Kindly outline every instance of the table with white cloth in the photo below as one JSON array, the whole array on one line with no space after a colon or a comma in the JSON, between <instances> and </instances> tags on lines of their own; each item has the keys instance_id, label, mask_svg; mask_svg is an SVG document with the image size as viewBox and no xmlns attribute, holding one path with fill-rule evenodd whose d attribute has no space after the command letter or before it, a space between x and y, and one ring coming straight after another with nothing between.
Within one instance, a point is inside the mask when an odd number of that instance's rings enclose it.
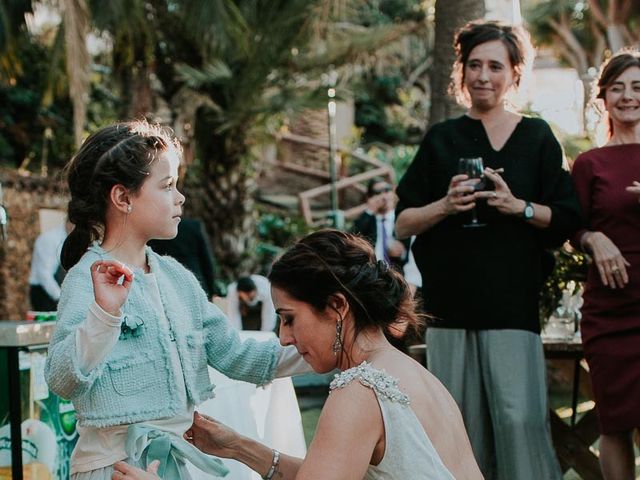
<instances>
[{"instance_id":1,"label":"table with white cloth","mask_svg":"<svg viewBox=\"0 0 640 480\"><path fill-rule=\"evenodd\" d=\"M306 453L306 447L299 408L292 382L290 378L277 379L262 388L249 383L230 379L214 369L209 367L209 375L215 387L215 397L197 407L198 411L218 420L242 434L261 442L284 453L303 458ZM223 462L231 471L225 478L231 480L260 480L260 476L241 463L223 458ZM239 331L241 339L254 338L259 341L276 337L273 332L247 331ZM207 474L190 464L189 470L193 480L200 480L218 478Z\"/></svg>"}]
</instances>

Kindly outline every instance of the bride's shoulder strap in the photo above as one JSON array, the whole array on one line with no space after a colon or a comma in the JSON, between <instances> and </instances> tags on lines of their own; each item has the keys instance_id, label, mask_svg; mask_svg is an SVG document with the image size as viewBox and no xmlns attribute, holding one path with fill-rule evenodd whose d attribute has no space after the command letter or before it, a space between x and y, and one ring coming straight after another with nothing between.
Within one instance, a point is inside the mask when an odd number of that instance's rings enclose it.
<instances>
[{"instance_id":1,"label":"bride's shoulder strap","mask_svg":"<svg viewBox=\"0 0 640 480\"><path fill-rule=\"evenodd\" d=\"M330 391L343 388L350 384L355 378L363 385L374 390L379 398L396 402L405 405L410 405L410 398L398 388L398 380L384 371L376 369L366 361L361 364L335 375L334 379L330 385Z\"/></svg>"}]
</instances>

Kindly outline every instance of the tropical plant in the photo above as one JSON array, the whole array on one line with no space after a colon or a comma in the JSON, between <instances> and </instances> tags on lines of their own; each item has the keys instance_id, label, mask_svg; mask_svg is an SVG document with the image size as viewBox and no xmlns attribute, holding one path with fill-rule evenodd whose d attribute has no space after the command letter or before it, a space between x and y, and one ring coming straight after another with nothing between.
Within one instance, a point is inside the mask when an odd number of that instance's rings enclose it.
<instances>
[{"instance_id":1,"label":"tropical plant","mask_svg":"<svg viewBox=\"0 0 640 480\"><path fill-rule=\"evenodd\" d=\"M15 40L12 51L20 61L19 69L15 64L9 76L5 76L0 83L0 162L4 167L20 168L45 173L48 167L59 168L69 156L73 149L72 124L72 109L67 95L57 95L49 86L48 80L52 64L50 59L51 47L31 37L22 31Z\"/></svg>"},{"instance_id":2,"label":"tropical plant","mask_svg":"<svg viewBox=\"0 0 640 480\"><path fill-rule=\"evenodd\" d=\"M568 245L552 251L555 261L554 269L546 279L541 292L539 306L539 318L543 324L557 307L559 302L562 297L562 293L570 281L579 282L585 282L588 266L588 257L582 253L572 249Z\"/></svg>"},{"instance_id":3,"label":"tropical plant","mask_svg":"<svg viewBox=\"0 0 640 480\"><path fill-rule=\"evenodd\" d=\"M337 68L349 62L365 61L368 54L418 28L414 22L382 25L367 28L347 22L337 23L329 2L301 0L219 2L227 21L220 25L219 13L207 3L190 0L172 10L157 11L160 48L156 49L157 74L162 84L164 98L183 121L195 151L187 184L195 214L205 219L225 274L232 278L237 271L246 271L255 251L255 208L253 196L261 166L261 146L271 140L271 133L283 118L310 106L322 106L326 100L326 86L319 80L329 67ZM174 69L159 69L161 65L172 65Z\"/></svg>"},{"instance_id":4,"label":"tropical plant","mask_svg":"<svg viewBox=\"0 0 640 480\"><path fill-rule=\"evenodd\" d=\"M433 19L434 1L408 0L383 0L375 1L352 2L352 11L343 21L367 27L393 24L399 22L413 22L421 27L410 34L403 36L401 41L391 43L351 68L354 72L350 86L355 102L355 124L362 129L362 138L365 143L380 142L395 144L418 142L424 133L429 101L429 82L428 73L431 62L431 52L433 40Z\"/></svg>"}]
</instances>

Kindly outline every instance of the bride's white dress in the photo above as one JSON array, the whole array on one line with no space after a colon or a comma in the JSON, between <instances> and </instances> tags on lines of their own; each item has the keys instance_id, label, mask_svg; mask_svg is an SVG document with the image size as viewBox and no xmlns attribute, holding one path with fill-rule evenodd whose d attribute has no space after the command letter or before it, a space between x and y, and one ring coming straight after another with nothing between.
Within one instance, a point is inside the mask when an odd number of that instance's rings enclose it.
<instances>
[{"instance_id":1,"label":"bride's white dress","mask_svg":"<svg viewBox=\"0 0 640 480\"><path fill-rule=\"evenodd\" d=\"M357 366L338 374L331 384L331 390L345 387L355 380L374 391L382 412L386 437L385 452L382 461L376 466L370 465L363 480L455 480L440 458L427 434L410 406L410 398L399 390L397 379L383 371L375 368L366 361Z\"/></svg>"}]
</instances>

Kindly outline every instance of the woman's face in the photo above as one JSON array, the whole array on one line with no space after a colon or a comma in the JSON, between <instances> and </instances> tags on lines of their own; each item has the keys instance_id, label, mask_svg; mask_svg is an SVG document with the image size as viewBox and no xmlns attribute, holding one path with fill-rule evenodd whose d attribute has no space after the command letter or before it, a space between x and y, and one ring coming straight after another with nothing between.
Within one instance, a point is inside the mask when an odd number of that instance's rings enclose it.
<instances>
[{"instance_id":1,"label":"woman's face","mask_svg":"<svg viewBox=\"0 0 640 480\"><path fill-rule=\"evenodd\" d=\"M477 45L471 52L464 67L464 86L470 97L473 108L483 111L502 105L506 94L515 83L515 72L510 62L507 47L499 40L494 40Z\"/></svg>"},{"instance_id":2,"label":"woman's face","mask_svg":"<svg viewBox=\"0 0 640 480\"><path fill-rule=\"evenodd\" d=\"M283 346L294 345L298 351L317 373L326 373L336 368L339 360L332 350L336 335L336 323L338 316L330 307L323 312L319 312L310 305L304 302L295 299L279 288L272 286L271 293L275 308L280 320L280 327L279 332L280 342Z\"/></svg>"},{"instance_id":3,"label":"woman's face","mask_svg":"<svg viewBox=\"0 0 640 480\"><path fill-rule=\"evenodd\" d=\"M640 67L635 66L627 69L608 86L605 93L605 106L614 125L633 125L640 122Z\"/></svg>"}]
</instances>

